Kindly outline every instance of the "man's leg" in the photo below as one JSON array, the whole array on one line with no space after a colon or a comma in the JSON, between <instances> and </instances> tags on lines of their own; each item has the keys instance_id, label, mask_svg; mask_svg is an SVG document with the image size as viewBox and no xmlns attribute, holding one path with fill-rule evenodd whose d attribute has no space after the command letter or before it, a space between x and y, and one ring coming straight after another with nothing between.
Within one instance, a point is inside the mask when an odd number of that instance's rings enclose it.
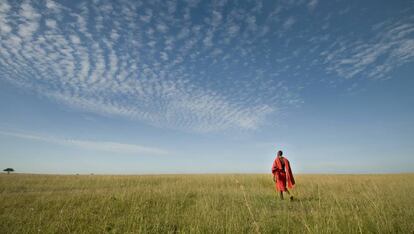
<instances>
[{"instance_id":1,"label":"man's leg","mask_svg":"<svg viewBox=\"0 0 414 234\"><path fill-rule=\"evenodd\" d=\"M280 199L283 200L284 199L283 196L283 191L280 191Z\"/></svg>"},{"instance_id":2,"label":"man's leg","mask_svg":"<svg viewBox=\"0 0 414 234\"><path fill-rule=\"evenodd\" d=\"M286 192L290 197L291 202L293 200L293 196L286 188Z\"/></svg>"}]
</instances>

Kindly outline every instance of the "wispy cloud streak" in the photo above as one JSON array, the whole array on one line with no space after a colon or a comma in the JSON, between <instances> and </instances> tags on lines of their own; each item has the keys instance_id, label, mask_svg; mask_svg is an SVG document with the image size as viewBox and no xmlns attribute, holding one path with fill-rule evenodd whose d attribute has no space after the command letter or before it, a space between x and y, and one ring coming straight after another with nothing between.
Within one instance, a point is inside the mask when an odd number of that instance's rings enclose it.
<instances>
[{"instance_id":1,"label":"wispy cloud streak","mask_svg":"<svg viewBox=\"0 0 414 234\"><path fill-rule=\"evenodd\" d=\"M57 138L55 137L36 134L31 134L18 132L0 131L0 135L30 140L62 145L80 148L89 150L98 151L113 152L111 153L126 154L151 155L164 155L168 154L168 151L161 149L149 147L133 144L129 144L107 141L95 141L85 140L71 139Z\"/></svg>"},{"instance_id":2,"label":"wispy cloud streak","mask_svg":"<svg viewBox=\"0 0 414 234\"><path fill-rule=\"evenodd\" d=\"M327 66L327 71L348 79L360 76L372 79L383 79L390 78L389 73L394 69L405 64L412 62L414 57L414 16L404 20L382 22L373 26L371 30L372 38L368 39L362 39L351 41L343 39L334 42L332 50L323 51L321 55L325 57L324 61Z\"/></svg>"}]
</instances>

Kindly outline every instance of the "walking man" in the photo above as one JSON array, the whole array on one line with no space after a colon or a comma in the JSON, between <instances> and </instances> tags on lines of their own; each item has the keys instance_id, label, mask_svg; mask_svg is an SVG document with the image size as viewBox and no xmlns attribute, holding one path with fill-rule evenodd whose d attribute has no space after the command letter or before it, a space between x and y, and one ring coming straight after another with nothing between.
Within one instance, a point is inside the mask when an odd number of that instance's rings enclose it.
<instances>
[{"instance_id":1,"label":"walking man","mask_svg":"<svg viewBox=\"0 0 414 234\"><path fill-rule=\"evenodd\" d=\"M285 192L290 196L290 200L293 201L293 197L287 188L292 189L295 183L295 182L292 171L291 170L290 164L287 158L283 157L283 151L279 150L275 159L273 163L272 169L273 179L276 185L276 190L280 192L280 197L283 201L283 192Z\"/></svg>"}]
</instances>

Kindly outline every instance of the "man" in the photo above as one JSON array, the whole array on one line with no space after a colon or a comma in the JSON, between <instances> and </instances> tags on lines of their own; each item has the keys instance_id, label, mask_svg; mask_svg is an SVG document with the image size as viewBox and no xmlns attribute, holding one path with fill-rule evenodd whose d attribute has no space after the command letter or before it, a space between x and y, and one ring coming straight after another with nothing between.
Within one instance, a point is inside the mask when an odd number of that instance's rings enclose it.
<instances>
[{"instance_id":1,"label":"man","mask_svg":"<svg viewBox=\"0 0 414 234\"><path fill-rule=\"evenodd\" d=\"M283 192L286 192L290 197L291 202L293 198L293 197L286 187L290 188L289 189L293 188L295 182L292 171L291 170L290 164L287 158L283 157L283 152L279 150L273 164L272 168L273 180L275 181L276 185L276 190L280 192L280 197L283 201ZM287 187L286 186L287 183Z\"/></svg>"}]
</instances>

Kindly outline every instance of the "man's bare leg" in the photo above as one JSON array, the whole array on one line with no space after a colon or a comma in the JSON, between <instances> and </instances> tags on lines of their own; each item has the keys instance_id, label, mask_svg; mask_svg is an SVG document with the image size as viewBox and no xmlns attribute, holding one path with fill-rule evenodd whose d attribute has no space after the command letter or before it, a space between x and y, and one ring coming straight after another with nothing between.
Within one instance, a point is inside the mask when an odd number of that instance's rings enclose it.
<instances>
[{"instance_id":1,"label":"man's bare leg","mask_svg":"<svg viewBox=\"0 0 414 234\"><path fill-rule=\"evenodd\" d=\"M283 191L280 191L280 199L283 200L284 199L283 196Z\"/></svg>"},{"instance_id":2,"label":"man's bare leg","mask_svg":"<svg viewBox=\"0 0 414 234\"><path fill-rule=\"evenodd\" d=\"M290 200L293 201L293 196L286 188L286 191L285 192L290 196Z\"/></svg>"}]
</instances>

